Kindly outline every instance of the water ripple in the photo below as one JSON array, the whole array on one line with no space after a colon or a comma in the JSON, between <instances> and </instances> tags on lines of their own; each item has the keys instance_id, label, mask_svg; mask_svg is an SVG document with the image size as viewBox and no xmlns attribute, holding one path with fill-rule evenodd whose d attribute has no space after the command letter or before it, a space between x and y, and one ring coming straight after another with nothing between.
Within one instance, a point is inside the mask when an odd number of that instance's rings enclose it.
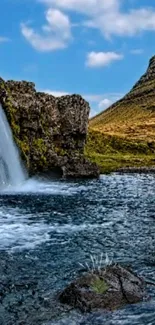
<instances>
[{"instance_id":1,"label":"water ripple","mask_svg":"<svg viewBox=\"0 0 155 325\"><path fill-rule=\"evenodd\" d=\"M1 260L0 275L6 281L19 282L26 277L32 283L37 280L36 288L37 296L31 296L30 292L23 289L18 293L8 292L4 302L4 308L0 307L0 323L5 325L10 323L19 325L21 320L27 325L55 325L62 324L97 325L103 324L110 325L155 325L155 292L153 287L150 292L150 300L134 306L129 306L113 313L96 313L84 316L72 311L64 312L60 310L55 300L53 307L52 306L55 293L60 290L68 283L82 272L80 264L90 263L90 253L100 256L101 252L108 255L116 261L131 264L135 271L151 280L155 280L155 177L151 175L126 175L112 174L114 175L103 176L98 180L69 182L59 181L48 182L37 180L30 180L19 188L10 188L0 193L0 256ZM23 297L23 306L19 309L17 301L18 295ZM9 311L9 306L14 301L13 311ZM45 298L47 304L41 303L40 297Z\"/></svg>"}]
</instances>

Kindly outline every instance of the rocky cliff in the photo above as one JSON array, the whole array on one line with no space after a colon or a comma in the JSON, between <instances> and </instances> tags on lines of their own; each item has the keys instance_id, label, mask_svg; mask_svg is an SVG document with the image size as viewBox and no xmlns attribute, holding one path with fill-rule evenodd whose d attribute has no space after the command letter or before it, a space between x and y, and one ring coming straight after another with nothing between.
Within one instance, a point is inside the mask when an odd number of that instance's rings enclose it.
<instances>
[{"instance_id":1,"label":"rocky cliff","mask_svg":"<svg viewBox=\"0 0 155 325\"><path fill-rule=\"evenodd\" d=\"M13 131L14 138L20 150L23 161L24 160L30 174L57 172L65 177L95 177L100 174L96 165L88 161L84 156L84 148L86 140L89 112L89 105L80 95L64 96L57 99L51 95L35 91L34 83L23 81L19 82L15 81L5 81L0 78L0 101Z\"/></svg>"}]
</instances>

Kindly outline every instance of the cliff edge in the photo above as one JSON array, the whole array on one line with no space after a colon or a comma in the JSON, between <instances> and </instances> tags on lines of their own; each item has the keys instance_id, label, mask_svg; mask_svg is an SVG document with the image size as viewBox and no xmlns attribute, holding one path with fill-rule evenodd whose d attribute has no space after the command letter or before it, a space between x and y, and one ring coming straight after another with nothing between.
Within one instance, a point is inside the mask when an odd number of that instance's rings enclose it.
<instances>
[{"instance_id":1,"label":"cliff edge","mask_svg":"<svg viewBox=\"0 0 155 325\"><path fill-rule=\"evenodd\" d=\"M89 104L79 95L65 96L57 98L48 94L36 91L34 83L23 81L5 81L0 77L0 102L6 114L14 136L15 141L20 149L22 159L23 159L30 174L38 174L56 172L65 177L96 177L100 174L97 165L88 161L84 155L84 149L86 141L89 113Z\"/></svg>"}]
</instances>

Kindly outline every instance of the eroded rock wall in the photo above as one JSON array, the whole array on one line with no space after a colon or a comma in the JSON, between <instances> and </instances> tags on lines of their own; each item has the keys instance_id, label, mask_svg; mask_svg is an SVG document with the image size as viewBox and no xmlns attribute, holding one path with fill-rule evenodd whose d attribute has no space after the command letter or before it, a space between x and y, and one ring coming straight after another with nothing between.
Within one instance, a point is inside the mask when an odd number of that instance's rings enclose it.
<instances>
[{"instance_id":1,"label":"eroded rock wall","mask_svg":"<svg viewBox=\"0 0 155 325\"><path fill-rule=\"evenodd\" d=\"M0 102L6 114L12 129L15 140L20 150L22 158L25 162L28 170L31 174L49 172L58 169L62 175L68 177L89 177L98 176L99 172L97 166L87 161L84 156L84 148L86 140L89 114L89 104L79 95L65 96L57 98L46 93L36 92L34 83L23 81L5 81L0 78Z\"/></svg>"}]
</instances>

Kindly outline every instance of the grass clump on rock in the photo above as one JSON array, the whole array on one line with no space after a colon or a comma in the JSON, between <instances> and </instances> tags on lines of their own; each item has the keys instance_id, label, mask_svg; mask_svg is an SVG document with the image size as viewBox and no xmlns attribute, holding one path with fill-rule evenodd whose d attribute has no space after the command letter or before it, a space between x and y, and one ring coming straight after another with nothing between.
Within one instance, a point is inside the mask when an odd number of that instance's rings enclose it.
<instances>
[{"instance_id":1,"label":"grass clump on rock","mask_svg":"<svg viewBox=\"0 0 155 325\"><path fill-rule=\"evenodd\" d=\"M130 270L119 265L113 264L115 265L109 265L98 271L98 269L93 271L93 274L90 270L85 274L71 283L68 287L66 287L59 297L60 302L81 310L81 312L85 312L101 310L115 310L129 304L133 304L142 301L145 296L145 292L146 284L144 280Z\"/></svg>"},{"instance_id":2,"label":"grass clump on rock","mask_svg":"<svg viewBox=\"0 0 155 325\"><path fill-rule=\"evenodd\" d=\"M91 284L91 287L94 292L98 294L102 294L106 293L109 287L103 278L98 277L97 276L95 280L94 278Z\"/></svg>"}]
</instances>

